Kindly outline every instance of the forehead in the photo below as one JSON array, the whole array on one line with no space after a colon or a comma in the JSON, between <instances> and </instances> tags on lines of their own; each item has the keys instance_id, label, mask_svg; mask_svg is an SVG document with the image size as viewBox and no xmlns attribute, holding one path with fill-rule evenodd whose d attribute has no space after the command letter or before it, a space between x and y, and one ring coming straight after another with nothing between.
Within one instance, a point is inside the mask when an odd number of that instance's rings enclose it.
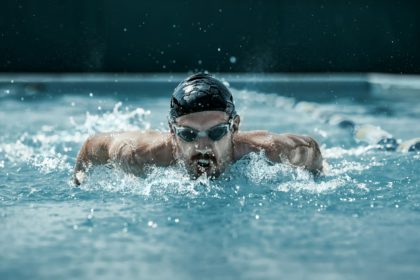
<instances>
[{"instance_id":1,"label":"forehead","mask_svg":"<svg viewBox=\"0 0 420 280\"><path fill-rule=\"evenodd\" d=\"M183 126L188 126L193 128L202 129L209 128L216 125L221 123L225 123L229 120L229 116L225 112L217 111L203 111L194 113L193 113L179 117L175 120L177 124Z\"/></svg>"}]
</instances>

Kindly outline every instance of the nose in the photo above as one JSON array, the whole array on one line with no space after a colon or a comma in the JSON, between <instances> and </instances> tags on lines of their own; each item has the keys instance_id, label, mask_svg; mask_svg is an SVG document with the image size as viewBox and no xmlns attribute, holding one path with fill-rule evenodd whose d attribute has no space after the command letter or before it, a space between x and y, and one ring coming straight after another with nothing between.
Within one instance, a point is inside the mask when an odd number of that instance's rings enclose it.
<instances>
[{"instance_id":1,"label":"nose","mask_svg":"<svg viewBox=\"0 0 420 280\"><path fill-rule=\"evenodd\" d=\"M212 150L210 148L206 147L201 149L196 149L197 152L201 154L208 154L212 152Z\"/></svg>"},{"instance_id":2,"label":"nose","mask_svg":"<svg viewBox=\"0 0 420 280\"><path fill-rule=\"evenodd\" d=\"M207 137L200 137L200 138L196 140L195 149L197 152L202 153L211 152L213 145L212 141Z\"/></svg>"}]
</instances>

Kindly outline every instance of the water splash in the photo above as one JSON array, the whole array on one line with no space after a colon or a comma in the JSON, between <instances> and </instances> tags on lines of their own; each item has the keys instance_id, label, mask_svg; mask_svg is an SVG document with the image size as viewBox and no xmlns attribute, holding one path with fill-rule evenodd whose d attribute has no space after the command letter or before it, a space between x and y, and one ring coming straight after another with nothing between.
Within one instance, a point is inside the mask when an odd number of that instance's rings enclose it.
<instances>
[{"instance_id":1,"label":"water splash","mask_svg":"<svg viewBox=\"0 0 420 280\"><path fill-rule=\"evenodd\" d=\"M92 114L87 112L84 122L79 124L75 122L74 118L70 117L68 129L63 130L59 130L52 126L42 126L40 130L33 134L26 132L21 135L16 141L7 143L0 143L0 154L4 154L5 160L2 161L4 166L13 165L24 163L34 167L44 173L49 173L55 171L66 171L71 172L74 158L74 149L91 135L98 132L111 131L143 130L150 128L150 123L146 121L146 117L151 113L141 108L137 108L131 111L127 108L122 111L122 103L118 101L111 112L105 112L102 114Z\"/></svg>"},{"instance_id":2,"label":"water splash","mask_svg":"<svg viewBox=\"0 0 420 280\"><path fill-rule=\"evenodd\" d=\"M3 166L10 165L16 165L21 163L25 163L30 165L38 169L43 173L49 173L55 171L63 171L71 169L71 165L67 162L68 158L67 156L60 153L56 152L55 147L44 144L37 148L24 144L21 140L17 140L15 143L9 144L0 144L0 153L4 153L6 161L3 161Z\"/></svg>"},{"instance_id":3,"label":"water splash","mask_svg":"<svg viewBox=\"0 0 420 280\"><path fill-rule=\"evenodd\" d=\"M217 191L221 188L217 182L212 181L204 175L194 180L190 178L185 168L179 165L168 167L162 167L150 166L144 176L138 177L124 172L111 166L99 166L92 169L85 183L80 186L81 189L90 192L103 191L113 193L119 193L125 195L139 195L141 196L167 200L169 196L180 196L194 198L200 196L212 196L217 197Z\"/></svg>"},{"instance_id":4,"label":"water splash","mask_svg":"<svg viewBox=\"0 0 420 280\"><path fill-rule=\"evenodd\" d=\"M152 113L142 108L137 108L131 111L127 108L124 110L122 110L122 102L117 102L112 111L113 112L106 112L102 115L92 114L87 112L84 122L81 124L76 123L73 117L70 117L70 122L73 126L73 129L85 136L100 132L115 131L122 131L143 130L150 129L150 123L146 121L146 117Z\"/></svg>"},{"instance_id":5,"label":"water splash","mask_svg":"<svg viewBox=\"0 0 420 280\"><path fill-rule=\"evenodd\" d=\"M280 192L299 191L321 193L332 191L347 185L353 188L364 188L364 182L349 178L349 174L361 174L370 168L383 165L377 161L364 162L348 159L350 157L360 157L374 151L372 146L364 146L347 149L341 147L323 148L322 152L325 158L332 162L329 172L321 178L315 178L307 171L284 164L274 164L267 160L264 154L251 154L246 158L234 164L226 174L219 180L212 181L207 178L201 177L197 180L191 180L185 170L180 166L166 168L150 167L146 176L140 178L126 174L121 171L102 167L95 168L86 184L82 185L81 190L92 192L100 191L139 195L147 197L166 197L176 195L192 197L204 196L221 197L226 190L247 186L249 193L254 192L272 190ZM0 153L4 153L4 158L0 163L0 168L25 163L45 173L50 173L56 171L65 171L70 176L74 163L74 154L84 140L90 135L98 132L111 131L143 130L151 128L147 118L150 112L138 107L133 110L123 109L122 102L117 102L112 111L99 114L86 113L84 121L78 123L71 116L67 128L63 130L58 130L53 126L44 126L37 132L33 134L25 133L14 142L0 144ZM270 95L249 91L238 91L238 100L246 105L250 102L290 110L296 110L294 99L274 95Z\"/></svg>"}]
</instances>

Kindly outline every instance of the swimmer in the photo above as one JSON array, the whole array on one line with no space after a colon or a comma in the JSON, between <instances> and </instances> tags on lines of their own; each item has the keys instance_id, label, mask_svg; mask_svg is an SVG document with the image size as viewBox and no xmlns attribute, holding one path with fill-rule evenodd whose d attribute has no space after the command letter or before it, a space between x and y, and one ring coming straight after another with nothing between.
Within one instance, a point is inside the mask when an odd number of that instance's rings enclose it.
<instances>
[{"instance_id":1,"label":"swimmer","mask_svg":"<svg viewBox=\"0 0 420 280\"><path fill-rule=\"evenodd\" d=\"M185 166L192 178L196 178L204 174L212 178L218 177L230 165L250 153L263 151L268 159L273 162L290 164L294 166L300 167L317 174L323 171L323 159L317 142L310 137L291 134L277 134L266 131L239 131L240 117L236 112L231 93L223 83L210 75L199 73L191 76L180 83L175 89L172 95L168 120L170 132L141 131L106 133L97 134L88 138L83 145L78 155L75 168L74 181L78 186L84 180L87 169L91 166L112 163L126 172L141 176L146 167L151 165L160 166L168 166L179 163Z\"/></svg>"}]
</instances>

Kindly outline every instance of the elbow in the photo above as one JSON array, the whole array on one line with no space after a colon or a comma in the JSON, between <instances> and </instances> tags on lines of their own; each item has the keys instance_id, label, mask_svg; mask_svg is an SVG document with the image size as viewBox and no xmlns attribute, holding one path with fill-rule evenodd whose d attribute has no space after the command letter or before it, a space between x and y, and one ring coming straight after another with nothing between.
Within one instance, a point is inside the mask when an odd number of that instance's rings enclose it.
<instances>
[{"instance_id":1,"label":"elbow","mask_svg":"<svg viewBox=\"0 0 420 280\"><path fill-rule=\"evenodd\" d=\"M107 156L107 150L105 146L100 142L101 138L96 135L89 137L83 144L77 156L76 163L74 169L73 181L76 185L80 185L84 181L85 175L89 167L96 164L102 164L106 160Z\"/></svg>"}]
</instances>

